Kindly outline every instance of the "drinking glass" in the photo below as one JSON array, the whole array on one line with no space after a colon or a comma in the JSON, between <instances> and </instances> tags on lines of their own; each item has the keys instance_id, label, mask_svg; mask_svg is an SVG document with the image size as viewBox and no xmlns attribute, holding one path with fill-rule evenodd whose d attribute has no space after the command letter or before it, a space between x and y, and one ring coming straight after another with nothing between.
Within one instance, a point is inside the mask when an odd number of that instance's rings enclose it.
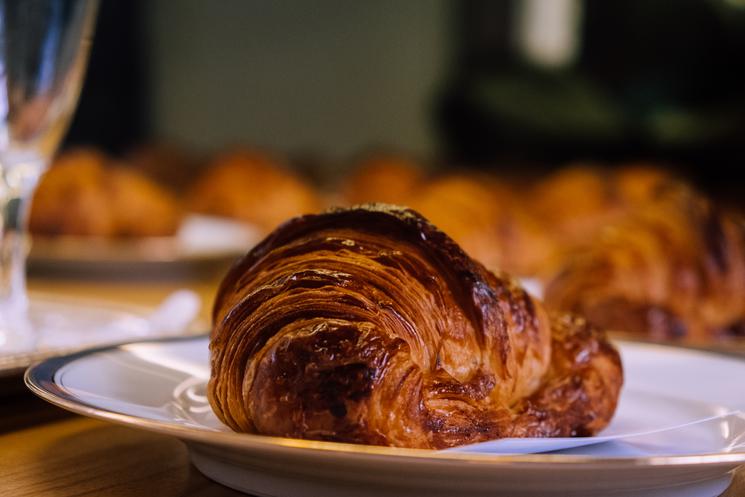
<instances>
[{"instance_id":1,"label":"drinking glass","mask_svg":"<svg viewBox=\"0 0 745 497\"><path fill-rule=\"evenodd\" d=\"M88 57L98 0L0 0L0 207L2 214L0 221L0 352L9 352L33 348L35 343L35 329L29 317L25 281L25 257L28 245L26 227L29 199L39 178L47 166L66 130L77 101Z\"/></svg>"}]
</instances>

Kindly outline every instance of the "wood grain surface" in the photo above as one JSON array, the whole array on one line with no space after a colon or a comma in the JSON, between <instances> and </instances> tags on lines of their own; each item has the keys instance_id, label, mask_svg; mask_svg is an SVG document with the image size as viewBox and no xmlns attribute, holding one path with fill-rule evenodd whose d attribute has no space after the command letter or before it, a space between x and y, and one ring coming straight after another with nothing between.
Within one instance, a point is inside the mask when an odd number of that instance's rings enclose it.
<instances>
[{"instance_id":1,"label":"wood grain surface","mask_svg":"<svg viewBox=\"0 0 745 497\"><path fill-rule=\"evenodd\" d=\"M186 446L176 439L113 425L98 421L75 417L68 420L42 424L38 427L12 432L0 437L0 494L10 496L45 496L68 497L105 495L110 496L234 496L242 494L212 482L201 475L189 462Z\"/></svg>"}]
</instances>

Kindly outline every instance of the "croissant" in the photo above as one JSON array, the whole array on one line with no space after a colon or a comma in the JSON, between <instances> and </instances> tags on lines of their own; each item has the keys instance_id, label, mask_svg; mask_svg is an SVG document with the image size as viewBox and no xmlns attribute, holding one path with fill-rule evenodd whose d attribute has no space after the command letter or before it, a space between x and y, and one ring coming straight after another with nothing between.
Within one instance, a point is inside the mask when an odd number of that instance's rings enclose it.
<instances>
[{"instance_id":1,"label":"croissant","mask_svg":"<svg viewBox=\"0 0 745 497\"><path fill-rule=\"evenodd\" d=\"M211 376L208 386L209 401L218 418L234 430L277 436L404 447L438 449L503 437L591 436L607 425L614 412L623 378L619 355L601 332L569 314L550 317L539 303L506 276L497 276L467 256L451 239L412 210L377 204L295 218L279 227L227 272L215 299L211 340Z\"/></svg>"},{"instance_id":2,"label":"croissant","mask_svg":"<svg viewBox=\"0 0 745 497\"><path fill-rule=\"evenodd\" d=\"M625 218L604 228L586 245L573 252L546 290L546 302L552 308L584 314L593 323L606 329L647 334L657 338L688 337L695 339L728 332L740 333L745 314L745 226L684 185L670 185L647 203L634 210Z\"/></svg>"}]
</instances>

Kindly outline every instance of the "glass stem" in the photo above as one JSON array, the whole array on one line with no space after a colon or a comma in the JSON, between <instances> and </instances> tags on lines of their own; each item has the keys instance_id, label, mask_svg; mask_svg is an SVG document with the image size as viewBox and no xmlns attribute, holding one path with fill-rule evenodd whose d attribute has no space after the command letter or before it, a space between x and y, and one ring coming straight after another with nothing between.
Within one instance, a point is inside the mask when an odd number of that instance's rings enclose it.
<instances>
[{"instance_id":1,"label":"glass stem","mask_svg":"<svg viewBox=\"0 0 745 497\"><path fill-rule=\"evenodd\" d=\"M29 200L34 188L42 164L39 160L23 164L17 164L10 168L0 168L4 169L0 183L0 207L2 211L0 231L0 348L21 351L35 346L36 337L28 315L28 300L26 294L25 261L30 244L27 232L27 224Z\"/></svg>"},{"instance_id":2,"label":"glass stem","mask_svg":"<svg viewBox=\"0 0 745 497\"><path fill-rule=\"evenodd\" d=\"M0 235L0 300L3 308L9 307L21 310L26 307L25 260L26 253L25 206L24 199L19 195L9 191L1 201L2 215L2 225Z\"/></svg>"}]
</instances>

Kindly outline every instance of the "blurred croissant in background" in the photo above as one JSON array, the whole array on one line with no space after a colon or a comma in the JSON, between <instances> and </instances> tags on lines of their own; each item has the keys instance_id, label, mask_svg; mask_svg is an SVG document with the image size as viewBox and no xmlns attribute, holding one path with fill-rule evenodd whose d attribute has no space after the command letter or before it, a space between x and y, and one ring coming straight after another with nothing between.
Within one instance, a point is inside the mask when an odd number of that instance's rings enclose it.
<instances>
[{"instance_id":1,"label":"blurred croissant in background","mask_svg":"<svg viewBox=\"0 0 745 497\"><path fill-rule=\"evenodd\" d=\"M220 155L215 158L196 182L189 193L187 203L190 209L195 212L232 218L252 224L264 231L269 231L287 219L301 214L315 212L321 208L321 202L314 189L278 161L267 154L246 149L237 149Z\"/></svg>"},{"instance_id":2,"label":"blurred croissant in background","mask_svg":"<svg viewBox=\"0 0 745 497\"><path fill-rule=\"evenodd\" d=\"M473 173L438 176L424 184L408 201L409 206L421 213L461 245L468 254L489 268L502 270L519 276L532 275L540 272L552 255L554 249L551 238L547 235L538 221L520 204L519 196L512 192L509 185L490 176Z\"/></svg>"},{"instance_id":3,"label":"blurred croissant in background","mask_svg":"<svg viewBox=\"0 0 745 497\"><path fill-rule=\"evenodd\" d=\"M423 167L414 160L400 154L378 152L366 156L356 164L340 185L341 197L346 205L353 205L365 203L376 202L401 205L405 205L426 177Z\"/></svg>"},{"instance_id":4,"label":"blurred croissant in background","mask_svg":"<svg viewBox=\"0 0 745 497\"><path fill-rule=\"evenodd\" d=\"M718 209L709 201L682 184L671 184L623 218L601 229L583 245L570 253L556 276L547 286L545 297L548 307L582 313L594 324L610 330L644 333L660 338L687 336L694 338L731 333L741 329L745 314L745 228L742 221Z\"/></svg>"},{"instance_id":5,"label":"blurred croissant in background","mask_svg":"<svg viewBox=\"0 0 745 497\"><path fill-rule=\"evenodd\" d=\"M664 168L648 163L625 163L613 168L596 164L570 164L543 178L516 175L510 177L458 168L438 172L404 154L376 151L357 160L352 171L336 183L335 203L350 205L373 201L408 206L425 216L458 243L465 252L488 268L527 278L542 288L549 307L579 313L600 327L664 338L745 335L745 254L742 222L717 207ZM198 169L200 160L176 147L162 144L137 147L121 161L94 149L74 149L61 154L40 183L29 214L32 234L47 236L146 237L175 235L185 213L193 212L239 220L267 233L289 218L328 207L327 191L314 187L273 155L247 148L232 148L214 156L198 175L181 173ZM174 171L183 179L173 184Z\"/></svg>"},{"instance_id":6,"label":"blurred croissant in background","mask_svg":"<svg viewBox=\"0 0 745 497\"><path fill-rule=\"evenodd\" d=\"M632 208L650 199L657 190L672 179L669 173L652 165L632 164L621 166L615 169L607 169L597 165L581 165L577 164L564 167L536 183L527 193L528 197L527 206L551 233L559 248L563 250L582 243L592 236L597 230L623 216Z\"/></svg>"},{"instance_id":7,"label":"blurred croissant in background","mask_svg":"<svg viewBox=\"0 0 745 497\"><path fill-rule=\"evenodd\" d=\"M60 155L42 178L32 201L29 224L32 233L46 236L69 235L108 237L159 236L173 235L178 228L182 215L181 204L173 194L137 171L112 161L102 153L92 149L75 149Z\"/></svg>"}]
</instances>

